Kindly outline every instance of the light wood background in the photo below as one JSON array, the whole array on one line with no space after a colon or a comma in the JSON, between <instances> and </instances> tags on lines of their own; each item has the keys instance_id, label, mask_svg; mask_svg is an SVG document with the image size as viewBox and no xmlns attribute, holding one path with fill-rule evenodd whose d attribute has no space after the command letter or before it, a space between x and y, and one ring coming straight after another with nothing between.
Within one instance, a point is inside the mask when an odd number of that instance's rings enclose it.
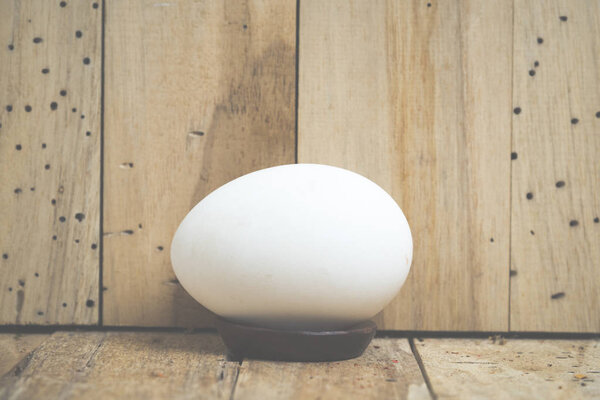
<instances>
[{"instance_id":1,"label":"light wood background","mask_svg":"<svg viewBox=\"0 0 600 400\"><path fill-rule=\"evenodd\" d=\"M84 1L0 0L0 261L0 324L94 324L128 326L210 326L210 315L183 291L172 271L169 259L170 240L179 222L194 205L215 188L246 173L278 164L313 162L341 166L365 175L386 189L404 210L413 233L415 247L412 271L400 294L376 319L381 329L420 330L600 332L600 315L600 3L585 0L533 2L523 0L399 1L163 1Z\"/></svg>"}]
</instances>

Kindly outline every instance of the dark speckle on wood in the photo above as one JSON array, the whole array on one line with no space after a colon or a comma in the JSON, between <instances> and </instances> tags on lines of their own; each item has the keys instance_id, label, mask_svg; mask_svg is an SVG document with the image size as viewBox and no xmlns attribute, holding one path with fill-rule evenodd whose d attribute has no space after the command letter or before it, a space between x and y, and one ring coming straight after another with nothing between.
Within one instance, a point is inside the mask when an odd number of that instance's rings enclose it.
<instances>
[{"instance_id":1,"label":"dark speckle on wood","mask_svg":"<svg viewBox=\"0 0 600 400\"><path fill-rule=\"evenodd\" d=\"M57 102L51 102L50 105L51 110L56 110L58 106Z\"/></svg>"},{"instance_id":2,"label":"dark speckle on wood","mask_svg":"<svg viewBox=\"0 0 600 400\"><path fill-rule=\"evenodd\" d=\"M37 44L42 42L44 40L40 37L36 37L32 40L34 41L32 42Z\"/></svg>"},{"instance_id":3,"label":"dark speckle on wood","mask_svg":"<svg viewBox=\"0 0 600 400\"><path fill-rule=\"evenodd\" d=\"M164 247L162 246L157 246L157 250L159 251L163 251L164 249Z\"/></svg>"},{"instance_id":4,"label":"dark speckle on wood","mask_svg":"<svg viewBox=\"0 0 600 400\"><path fill-rule=\"evenodd\" d=\"M76 39L77 38L81 38L82 36L82 32L78 30L75 32Z\"/></svg>"},{"instance_id":5,"label":"dark speckle on wood","mask_svg":"<svg viewBox=\"0 0 600 400\"><path fill-rule=\"evenodd\" d=\"M67 91L63 89L64 90L60 90L59 94L64 97L65 96L67 95Z\"/></svg>"},{"instance_id":6,"label":"dark speckle on wood","mask_svg":"<svg viewBox=\"0 0 600 400\"><path fill-rule=\"evenodd\" d=\"M60 216L59 219L60 222L63 223L67 220L66 219L64 216Z\"/></svg>"},{"instance_id":7,"label":"dark speckle on wood","mask_svg":"<svg viewBox=\"0 0 600 400\"><path fill-rule=\"evenodd\" d=\"M580 119L574 118L571 119L571 124L575 125L576 124L580 121L578 120Z\"/></svg>"},{"instance_id":8,"label":"dark speckle on wood","mask_svg":"<svg viewBox=\"0 0 600 400\"><path fill-rule=\"evenodd\" d=\"M204 132L200 131L192 131L188 133L191 136L203 136L204 134Z\"/></svg>"},{"instance_id":9,"label":"dark speckle on wood","mask_svg":"<svg viewBox=\"0 0 600 400\"><path fill-rule=\"evenodd\" d=\"M535 232L532 230L530 230L530 234L533 235L535 235Z\"/></svg>"},{"instance_id":10,"label":"dark speckle on wood","mask_svg":"<svg viewBox=\"0 0 600 400\"><path fill-rule=\"evenodd\" d=\"M513 114L519 115L521 112L522 111L520 107L515 107L513 111L515 113Z\"/></svg>"},{"instance_id":11,"label":"dark speckle on wood","mask_svg":"<svg viewBox=\"0 0 600 400\"><path fill-rule=\"evenodd\" d=\"M568 17L566 16L561 16L559 17L560 21L566 22L568 19Z\"/></svg>"},{"instance_id":12,"label":"dark speckle on wood","mask_svg":"<svg viewBox=\"0 0 600 400\"><path fill-rule=\"evenodd\" d=\"M2 258L4 259L8 259L8 257L9 257L7 253L3 253Z\"/></svg>"},{"instance_id":13,"label":"dark speckle on wood","mask_svg":"<svg viewBox=\"0 0 600 400\"><path fill-rule=\"evenodd\" d=\"M530 71L529 69L529 75L533 77L533 75L534 77L536 73L535 70L531 69Z\"/></svg>"},{"instance_id":14,"label":"dark speckle on wood","mask_svg":"<svg viewBox=\"0 0 600 400\"><path fill-rule=\"evenodd\" d=\"M85 215L82 213L76 213L75 215L75 219L79 222L81 222L85 219Z\"/></svg>"},{"instance_id":15,"label":"dark speckle on wood","mask_svg":"<svg viewBox=\"0 0 600 400\"><path fill-rule=\"evenodd\" d=\"M576 220L571 220L569 223L569 224L571 227L575 227L579 225L579 222Z\"/></svg>"},{"instance_id":16,"label":"dark speckle on wood","mask_svg":"<svg viewBox=\"0 0 600 400\"><path fill-rule=\"evenodd\" d=\"M555 185L557 189L558 188L561 188L565 186L565 182L561 180L562 181L557 181Z\"/></svg>"},{"instance_id":17,"label":"dark speckle on wood","mask_svg":"<svg viewBox=\"0 0 600 400\"><path fill-rule=\"evenodd\" d=\"M563 292L557 292L559 293L555 293L551 295L551 299L559 299L565 297L565 293Z\"/></svg>"},{"instance_id":18,"label":"dark speckle on wood","mask_svg":"<svg viewBox=\"0 0 600 400\"><path fill-rule=\"evenodd\" d=\"M94 300L88 299L86 302L86 306L90 308L93 307L94 307L95 303Z\"/></svg>"},{"instance_id":19,"label":"dark speckle on wood","mask_svg":"<svg viewBox=\"0 0 600 400\"><path fill-rule=\"evenodd\" d=\"M50 71L50 69L48 68L44 68L41 70L42 74L48 74Z\"/></svg>"},{"instance_id":20,"label":"dark speckle on wood","mask_svg":"<svg viewBox=\"0 0 600 400\"><path fill-rule=\"evenodd\" d=\"M94 250L97 248L97 244L95 243L94 242L91 246L91 249Z\"/></svg>"},{"instance_id":21,"label":"dark speckle on wood","mask_svg":"<svg viewBox=\"0 0 600 400\"><path fill-rule=\"evenodd\" d=\"M510 271L509 275L511 276L515 276L517 275L517 271L515 270L510 270Z\"/></svg>"},{"instance_id":22,"label":"dark speckle on wood","mask_svg":"<svg viewBox=\"0 0 600 400\"><path fill-rule=\"evenodd\" d=\"M517 152L512 152L511 155L511 160L517 160L518 156Z\"/></svg>"},{"instance_id":23,"label":"dark speckle on wood","mask_svg":"<svg viewBox=\"0 0 600 400\"><path fill-rule=\"evenodd\" d=\"M32 111L32 107L30 105L26 105L24 108L26 112L30 112Z\"/></svg>"},{"instance_id":24,"label":"dark speckle on wood","mask_svg":"<svg viewBox=\"0 0 600 400\"><path fill-rule=\"evenodd\" d=\"M593 223L600 223L600 218L599 217L595 217L593 221L595 222Z\"/></svg>"},{"instance_id":25,"label":"dark speckle on wood","mask_svg":"<svg viewBox=\"0 0 600 400\"><path fill-rule=\"evenodd\" d=\"M537 41L538 44L542 44L544 41L545 40L541 37L539 37L538 36Z\"/></svg>"},{"instance_id":26,"label":"dark speckle on wood","mask_svg":"<svg viewBox=\"0 0 600 400\"><path fill-rule=\"evenodd\" d=\"M91 62L89 57L85 57L83 60L83 64L87 65L91 64L89 63Z\"/></svg>"},{"instance_id":27,"label":"dark speckle on wood","mask_svg":"<svg viewBox=\"0 0 600 400\"><path fill-rule=\"evenodd\" d=\"M526 194L526 198L529 200L533 199L534 195L533 197L533 193L529 192Z\"/></svg>"},{"instance_id":28,"label":"dark speckle on wood","mask_svg":"<svg viewBox=\"0 0 600 400\"><path fill-rule=\"evenodd\" d=\"M16 150L18 151L22 150L22 148L21 144L17 144L15 147Z\"/></svg>"},{"instance_id":29,"label":"dark speckle on wood","mask_svg":"<svg viewBox=\"0 0 600 400\"><path fill-rule=\"evenodd\" d=\"M14 193L18 194L22 192L22 189L20 188L15 188L14 191Z\"/></svg>"},{"instance_id":30,"label":"dark speckle on wood","mask_svg":"<svg viewBox=\"0 0 600 400\"><path fill-rule=\"evenodd\" d=\"M7 112L12 112L13 108L12 105L7 105L5 109L6 109Z\"/></svg>"},{"instance_id":31,"label":"dark speckle on wood","mask_svg":"<svg viewBox=\"0 0 600 400\"><path fill-rule=\"evenodd\" d=\"M96 2L92 4L92 6L94 9L98 9L99 6L98 3L97 4Z\"/></svg>"}]
</instances>

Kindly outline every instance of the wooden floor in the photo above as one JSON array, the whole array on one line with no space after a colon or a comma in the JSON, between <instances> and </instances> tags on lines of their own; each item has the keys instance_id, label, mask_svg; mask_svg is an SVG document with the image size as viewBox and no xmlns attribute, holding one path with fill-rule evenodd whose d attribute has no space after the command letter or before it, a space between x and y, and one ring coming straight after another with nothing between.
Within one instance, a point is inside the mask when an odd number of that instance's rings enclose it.
<instances>
[{"instance_id":1,"label":"wooden floor","mask_svg":"<svg viewBox=\"0 0 600 400\"><path fill-rule=\"evenodd\" d=\"M245 360L241 363L227 360L224 345L215 333L115 332L57 332L53 334L0 334L0 399L29 399L33 398L90 399L125 398L129 399L198 398L237 399L389 399L396 398L419 399L480 399L484 398L515 399L591 399L600 397L600 340L553 340L488 338L484 339L438 339L376 338L361 358L346 361L329 363L294 363Z\"/></svg>"}]
</instances>

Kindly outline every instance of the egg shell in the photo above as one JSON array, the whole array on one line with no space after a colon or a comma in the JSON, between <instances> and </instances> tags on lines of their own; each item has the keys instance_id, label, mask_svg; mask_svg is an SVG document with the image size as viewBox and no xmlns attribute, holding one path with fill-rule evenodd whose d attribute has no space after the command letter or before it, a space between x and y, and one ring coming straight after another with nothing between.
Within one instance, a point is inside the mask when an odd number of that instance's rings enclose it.
<instances>
[{"instance_id":1,"label":"egg shell","mask_svg":"<svg viewBox=\"0 0 600 400\"><path fill-rule=\"evenodd\" d=\"M406 279L412 260L412 239L408 223L400 208L390 195L375 183L356 173L337 167L315 164L290 164L264 169L242 176L216 189L196 205L183 220L176 232L171 247L171 259L176 276L187 292L205 307L224 318L241 323L279 329L328 330L342 329L371 318L393 299Z\"/></svg>"}]
</instances>

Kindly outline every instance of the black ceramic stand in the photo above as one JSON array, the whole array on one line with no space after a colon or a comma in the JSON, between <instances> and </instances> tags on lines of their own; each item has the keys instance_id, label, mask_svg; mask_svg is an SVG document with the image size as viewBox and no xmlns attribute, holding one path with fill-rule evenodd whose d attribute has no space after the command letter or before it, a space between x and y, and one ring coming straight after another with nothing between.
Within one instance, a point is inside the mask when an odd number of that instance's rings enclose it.
<instances>
[{"instance_id":1,"label":"black ceramic stand","mask_svg":"<svg viewBox=\"0 0 600 400\"><path fill-rule=\"evenodd\" d=\"M217 317L215 322L218 330L229 352L229 357L234 360L240 360L247 358L286 361L333 361L349 359L360 356L371 341L376 331L376 324L371 321L366 321L344 330L332 331L293 331L272 329L239 324Z\"/></svg>"}]
</instances>

